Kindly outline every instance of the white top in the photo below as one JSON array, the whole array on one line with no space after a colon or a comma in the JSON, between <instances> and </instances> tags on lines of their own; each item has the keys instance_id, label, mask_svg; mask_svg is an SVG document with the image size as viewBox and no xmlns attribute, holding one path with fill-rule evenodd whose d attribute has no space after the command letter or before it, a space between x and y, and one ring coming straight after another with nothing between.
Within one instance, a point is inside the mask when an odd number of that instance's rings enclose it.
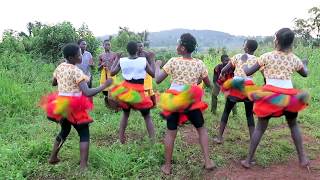
<instances>
[{"instance_id":1,"label":"white top","mask_svg":"<svg viewBox=\"0 0 320 180\"><path fill-rule=\"evenodd\" d=\"M78 97L82 95L82 92L59 92L58 95L61 96L77 96Z\"/></svg>"},{"instance_id":2,"label":"white top","mask_svg":"<svg viewBox=\"0 0 320 180\"><path fill-rule=\"evenodd\" d=\"M266 79L266 83L267 85L271 85L276 87L285 88L293 88L292 81L290 80L272 79Z\"/></svg>"},{"instance_id":3,"label":"white top","mask_svg":"<svg viewBox=\"0 0 320 180\"><path fill-rule=\"evenodd\" d=\"M183 91L185 89L185 85L183 85L172 83L169 89L175 90L179 92Z\"/></svg>"},{"instance_id":4,"label":"white top","mask_svg":"<svg viewBox=\"0 0 320 180\"><path fill-rule=\"evenodd\" d=\"M239 79L252 80L253 78L249 76L247 77L238 76L234 76L233 79Z\"/></svg>"},{"instance_id":5,"label":"white top","mask_svg":"<svg viewBox=\"0 0 320 180\"><path fill-rule=\"evenodd\" d=\"M123 57L125 58L120 58L120 66L122 71L122 75L125 80L132 80L132 79L136 80L141 79L145 79L146 74L146 70L147 61L145 57L139 57L135 59L130 59L127 57Z\"/></svg>"}]
</instances>

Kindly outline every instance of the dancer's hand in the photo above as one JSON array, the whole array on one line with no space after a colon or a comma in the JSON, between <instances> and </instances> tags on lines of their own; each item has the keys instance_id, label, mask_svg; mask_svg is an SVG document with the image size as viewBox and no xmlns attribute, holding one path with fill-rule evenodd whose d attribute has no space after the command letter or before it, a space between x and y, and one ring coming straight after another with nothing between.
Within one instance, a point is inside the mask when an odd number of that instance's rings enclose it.
<instances>
[{"instance_id":1,"label":"dancer's hand","mask_svg":"<svg viewBox=\"0 0 320 180\"><path fill-rule=\"evenodd\" d=\"M307 66L309 61L306 57L303 61L302 59L302 63L306 66Z\"/></svg>"},{"instance_id":2,"label":"dancer's hand","mask_svg":"<svg viewBox=\"0 0 320 180\"><path fill-rule=\"evenodd\" d=\"M108 78L103 85L106 87L108 87L112 85L113 81L113 79L112 78Z\"/></svg>"},{"instance_id":3,"label":"dancer's hand","mask_svg":"<svg viewBox=\"0 0 320 180\"><path fill-rule=\"evenodd\" d=\"M162 63L162 61L161 60L157 60L155 64L157 65L155 66L161 67Z\"/></svg>"}]
</instances>

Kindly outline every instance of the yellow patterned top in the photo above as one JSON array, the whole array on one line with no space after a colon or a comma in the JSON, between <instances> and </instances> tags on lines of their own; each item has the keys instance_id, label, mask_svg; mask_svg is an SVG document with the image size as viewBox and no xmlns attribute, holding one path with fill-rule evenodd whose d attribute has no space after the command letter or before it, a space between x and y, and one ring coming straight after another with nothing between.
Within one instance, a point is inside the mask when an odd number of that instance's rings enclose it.
<instances>
[{"instance_id":1,"label":"yellow patterned top","mask_svg":"<svg viewBox=\"0 0 320 180\"><path fill-rule=\"evenodd\" d=\"M76 66L65 62L63 62L56 68L53 74L53 77L57 79L58 85L58 90L59 92L68 93L76 93L81 92L80 88L79 87L79 83L84 80L84 81L88 82L89 81L89 77L84 74L83 71Z\"/></svg>"},{"instance_id":2,"label":"yellow patterned top","mask_svg":"<svg viewBox=\"0 0 320 180\"><path fill-rule=\"evenodd\" d=\"M208 76L208 71L205 65L201 60L193 58L189 59L188 59L180 57L178 58L172 58L163 66L163 70L169 75L171 75L171 79L172 83L180 85L197 85L199 79L202 79Z\"/></svg>"},{"instance_id":3,"label":"yellow patterned top","mask_svg":"<svg viewBox=\"0 0 320 180\"><path fill-rule=\"evenodd\" d=\"M243 69L243 66L246 65L249 67L250 67L256 63L257 61L257 60L256 56L248 54L237 54L231 58L231 62L233 66L234 68L235 66L234 75L235 76L237 76L245 78L246 77L252 77L246 75Z\"/></svg>"},{"instance_id":4,"label":"yellow patterned top","mask_svg":"<svg viewBox=\"0 0 320 180\"><path fill-rule=\"evenodd\" d=\"M264 54L259 57L258 61L259 65L263 68L263 72L266 79L274 79L287 80L291 80L291 75L292 77L293 72L298 71L303 68L303 64L301 60L295 55L292 53L286 53L279 51L273 51Z\"/></svg>"}]
</instances>

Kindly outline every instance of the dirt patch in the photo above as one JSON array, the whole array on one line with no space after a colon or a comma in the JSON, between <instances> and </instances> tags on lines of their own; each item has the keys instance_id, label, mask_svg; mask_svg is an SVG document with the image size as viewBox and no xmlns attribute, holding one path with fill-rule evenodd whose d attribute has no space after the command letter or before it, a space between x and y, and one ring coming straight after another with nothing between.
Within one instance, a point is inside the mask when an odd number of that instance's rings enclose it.
<instances>
[{"instance_id":1,"label":"dirt patch","mask_svg":"<svg viewBox=\"0 0 320 180\"><path fill-rule=\"evenodd\" d=\"M267 179L295 180L299 180L304 179L313 180L320 179L320 156L316 159L311 161L310 170L300 167L298 161L291 159L287 163L283 164L276 164L266 168L261 167L257 166L254 166L250 169L243 169L239 162L234 162L224 168L220 168L212 172L207 172L204 176L205 179L233 179L242 180Z\"/></svg>"},{"instance_id":2,"label":"dirt patch","mask_svg":"<svg viewBox=\"0 0 320 180\"><path fill-rule=\"evenodd\" d=\"M198 134L196 130L191 124L186 124L188 125L185 125L179 129L180 132L182 136L184 142L185 142L190 145L195 144L199 144L199 138Z\"/></svg>"},{"instance_id":3,"label":"dirt patch","mask_svg":"<svg viewBox=\"0 0 320 180\"><path fill-rule=\"evenodd\" d=\"M273 128L268 128L268 130L281 130L289 127L288 126L285 122L284 124L281 124L277 126L271 127Z\"/></svg>"},{"instance_id":4,"label":"dirt patch","mask_svg":"<svg viewBox=\"0 0 320 180\"><path fill-rule=\"evenodd\" d=\"M118 141L118 137L115 133L115 135L110 135L104 136L100 137L102 136L96 138L92 138L91 142L95 144L99 147L101 147L110 145Z\"/></svg>"},{"instance_id":5,"label":"dirt patch","mask_svg":"<svg viewBox=\"0 0 320 180\"><path fill-rule=\"evenodd\" d=\"M49 173L51 174L42 174L40 175L34 174L28 177L26 177L27 179L34 180L45 180L43 179L50 180L57 180L66 179L65 177L59 174L55 174Z\"/></svg>"}]
</instances>

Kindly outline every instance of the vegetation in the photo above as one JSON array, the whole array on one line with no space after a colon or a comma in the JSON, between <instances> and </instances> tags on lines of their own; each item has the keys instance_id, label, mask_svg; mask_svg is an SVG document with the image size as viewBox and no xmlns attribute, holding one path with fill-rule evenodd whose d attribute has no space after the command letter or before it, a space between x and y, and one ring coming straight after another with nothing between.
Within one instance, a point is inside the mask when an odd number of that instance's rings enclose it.
<instances>
[{"instance_id":1,"label":"vegetation","mask_svg":"<svg viewBox=\"0 0 320 180\"><path fill-rule=\"evenodd\" d=\"M79 153L77 133L73 130L61 151L60 156L62 161L57 165L49 165L47 161L55 136L60 130L59 125L46 120L45 114L36 106L41 96L56 89L51 86L52 73L55 67L55 63L61 58L60 50L64 43L76 40L81 37L87 40L91 51L96 55L101 50L99 42L92 34L86 25L77 30L69 23L65 22L54 25L46 25L37 22L28 24L28 34L11 31L5 31L0 46L0 140L1 144L0 149L0 179L161 179L160 167L163 162L164 148L162 142L166 126L159 114L159 109L152 110L152 115L156 130L156 143L150 145L142 118L138 112L133 112L127 129L128 143L124 145L120 144L117 138L117 132L121 112L116 113L105 108L103 104L103 98L101 94L94 98L95 108L91 114L95 121L90 127L91 135L91 141L88 172L80 173L78 165ZM307 90L311 95L310 105L306 110L299 114L299 120L304 136L306 149L310 158L315 159L320 153L319 108L320 92L318 71L320 55L317 50L299 45L294 50L299 57L308 57L310 76L305 79L298 75L294 76L295 87ZM240 103L238 116L231 116L225 136L225 145L213 145L210 140L211 157L217 164L219 168L227 167L230 163L243 159L246 155L249 141L245 118L244 107ZM285 163L291 158L296 158L295 150L290 140L289 132L284 119L272 119L269 127L258 149L256 156L258 166L267 167L275 163ZM179 179L185 179L192 178L201 179L206 175L202 167L200 148L196 143L190 143L190 139L197 139L183 132L192 126L187 124L179 130L174 153L174 167L173 175ZM224 97L220 95L219 100L218 115L212 115L208 110L204 114L210 137L215 136L224 104ZM206 63L211 74L214 66L220 62L219 56L225 51L221 49L215 49L207 53L201 53L195 54ZM122 31L117 36L112 38L115 50L123 51L121 44L132 38L137 38L136 34L131 34L127 31ZM157 58L165 60L175 55L172 52L157 49ZM168 80L164 84L155 86L155 90L162 92L170 85ZM271 45L259 47L256 56L272 49ZM205 101L210 103L210 91L206 89ZM94 73L94 84L98 85L99 75ZM260 75L255 75L256 80L261 86L262 82ZM236 52L227 52L231 55Z\"/></svg>"}]
</instances>

